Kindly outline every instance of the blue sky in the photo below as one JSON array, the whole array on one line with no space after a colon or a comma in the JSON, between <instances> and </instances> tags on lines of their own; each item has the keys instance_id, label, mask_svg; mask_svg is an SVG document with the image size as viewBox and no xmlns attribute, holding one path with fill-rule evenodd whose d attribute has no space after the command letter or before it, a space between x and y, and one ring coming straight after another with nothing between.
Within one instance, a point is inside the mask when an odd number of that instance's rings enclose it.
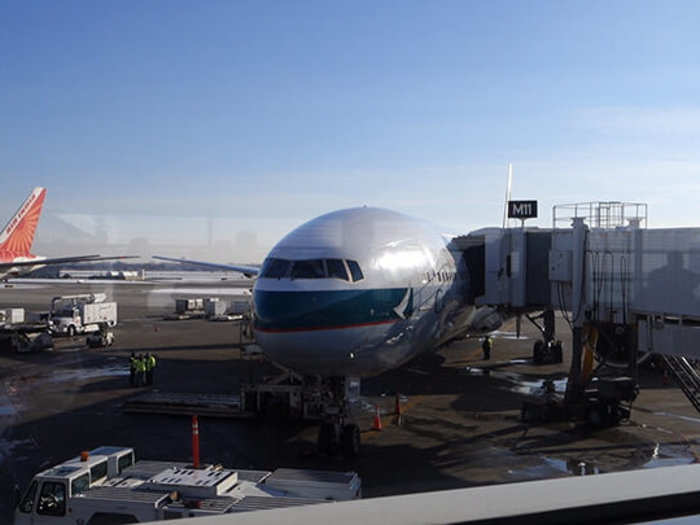
<instances>
[{"instance_id":1,"label":"blue sky","mask_svg":"<svg viewBox=\"0 0 700 525\"><path fill-rule=\"evenodd\" d=\"M8 216L33 185L49 187L46 211L90 233L102 227L115 244L137 236L189 247L189 256L205 255L209 219L215 240L234 241L239 232L257 232L257 250L232 253L229 258L257 259L279 236L305 220L336 208L365 204L383 206L421 216L459 231L499 223L507 162L515 164L514 197L540 199L541 225L548 225L553 203L609 199L649 202L651 226L696 225L695 202L700 183L700 127L699 6L694 2L249 2L8 2L0 4L0 176L3 182L0 209ZM54 240L49 226L42 222L37 243Z\"/></svg>"}]
</instances>

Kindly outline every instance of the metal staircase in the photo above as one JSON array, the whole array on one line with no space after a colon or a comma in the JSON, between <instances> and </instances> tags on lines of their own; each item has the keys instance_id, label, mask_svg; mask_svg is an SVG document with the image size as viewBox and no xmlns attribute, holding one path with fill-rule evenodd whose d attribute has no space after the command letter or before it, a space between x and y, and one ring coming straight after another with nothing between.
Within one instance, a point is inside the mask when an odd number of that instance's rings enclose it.
<instances>
[{"instance_id":1,"label":"metal staircase","mask_svg":"<svg viewBox=\"0 0 700 525\"><path fill-rule=\"evenodd\" d=\"M700 411L700 376L688 360L684 357L672 355L662 355L666 367L683 392L699 413Z\"/></svg>"}]
</instances>

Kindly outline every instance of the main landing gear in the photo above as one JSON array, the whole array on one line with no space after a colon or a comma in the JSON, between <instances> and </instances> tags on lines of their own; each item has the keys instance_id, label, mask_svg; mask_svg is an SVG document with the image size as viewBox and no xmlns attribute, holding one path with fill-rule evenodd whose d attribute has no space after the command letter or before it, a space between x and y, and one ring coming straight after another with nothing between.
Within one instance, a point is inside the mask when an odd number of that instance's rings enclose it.
<instances>
[{"instance_id":1,"label":"main landing gear","mask_svg":"<svg viewBox=\"0 0 700 525\"><path fill-rule=\"evenodd\" d=\"M319 428L317 446L319 453L333 455L340 453L347 458L354 458L359 455L360 443L360 431L358 425L352 421L349 408L348 397L349 378L332 378L324 381L325 393L327 397L324 399L323 408L324 417Z\"/></svg>"}]
</instances>

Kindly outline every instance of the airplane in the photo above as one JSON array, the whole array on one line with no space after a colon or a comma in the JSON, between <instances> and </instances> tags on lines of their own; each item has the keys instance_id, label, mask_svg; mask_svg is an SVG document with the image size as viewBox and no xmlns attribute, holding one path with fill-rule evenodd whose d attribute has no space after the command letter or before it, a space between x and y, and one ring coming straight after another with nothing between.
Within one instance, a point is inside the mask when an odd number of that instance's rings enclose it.
<instances>
[{"instance_id":1,"label":"airplane","mask_svg":"<svg viewBox=\"0 0 700 525\"><path fill-rule=\"evenodd\" d=\"M0 233L0 280L6 280L11 276L17 276L25 274L48 265L134 258L129 256L118 256L102 257L98 255L85 255L48 258L30 253L35 233L40 217L47 190L41 187L35 187Z\"/></svg>"},{"instance_id":2,"label":"airplane","mask_svg":"<svg viewBox=\"0 0 700 525\"><path fill-rule=\"evenodd\" d=\"M330 384L329 390L339 402L338 415L319 434L319 443L335 438L351 442L350 450L359 447L359 431L356 426L347 431L344 395L347 379L373 376L400 366L424 352L435 349L457 338L496 330L504 320L503 314L495 309L474 306L475 283L463 250L457 246L455 236L446 235L428 222L386 209L370 207L358 207L331 212L306 222L281 239L271 250L260 268L154 256L158 259L239 272L257 277L253 289L253 328L258 344L269 359L307 378L317 377Z\"/></svg>"}]
</instances>

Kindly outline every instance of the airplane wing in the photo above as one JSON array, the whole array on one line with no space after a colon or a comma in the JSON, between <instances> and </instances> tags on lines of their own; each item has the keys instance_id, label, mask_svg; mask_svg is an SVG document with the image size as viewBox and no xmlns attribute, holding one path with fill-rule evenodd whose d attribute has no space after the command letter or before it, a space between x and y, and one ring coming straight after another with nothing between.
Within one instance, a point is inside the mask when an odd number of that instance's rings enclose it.
<instances>
[{"instance_id":1,"label":"airplane wing","mask_svg":"<svg viewBox=\"0 0 700 525\"><path fill-rule=\"evenodd\" d=\"M138 258L138 256L111 256L103 257L99 255L87 255L83 256L73 256L54 258L38 259L15 262L0 262L0 271L18 267L39 266L70 263L93 262L111 260L118 260Z\"/></svg>"},{"instance_id":2,"label":"airplane wing","mask_svg":"<svg viewBox=\"0 0 700 525\"><path fill-rule=\"evenodd\" d=\"M160 256L152 256L152 258L160 260L175 262L186 264L191 264L213 269L228 271L233 271L242 273L247 277L257 276L260 272L260 268L256 267L224 264L198 261L181 258L175 258Z\"/></svg>"}]
</instances>

